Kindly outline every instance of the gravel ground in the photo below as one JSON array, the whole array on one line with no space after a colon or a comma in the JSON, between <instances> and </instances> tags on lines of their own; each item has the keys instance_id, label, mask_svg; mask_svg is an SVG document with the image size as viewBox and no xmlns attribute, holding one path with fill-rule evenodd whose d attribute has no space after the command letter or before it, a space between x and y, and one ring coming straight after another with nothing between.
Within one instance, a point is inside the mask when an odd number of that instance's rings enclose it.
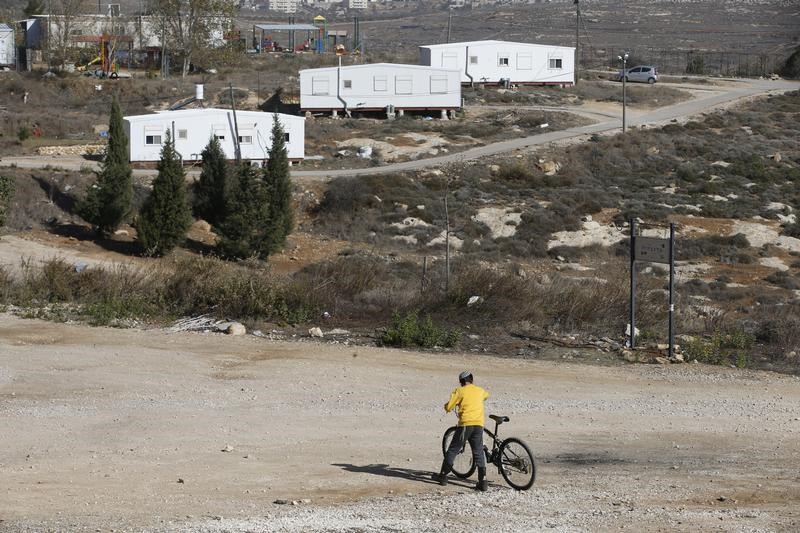
<instances>
[{"instance_id":1,"label":"gravel ground","mask_svg":"<svg viewBox=\"0 0 800 533\"><path fill-rule=\"evenodd\" d=\"M771 373L695 365L597 365L510 359L455 353L433 354L302 341L289 343L248 336L97 328L20 319L7 314L0 317L0 531L443 531L540 531L795 531L800 529L800 378ZM490 491L484 494L470 489L473 482L454 481L444 489L428 478L441 461L440 435L455 420L440 409L462 369L473 369L477 382L492 392L488 411L511 417L500 434L520 437L532 447L537 460L537 482L531 490L520 493L510 490L496 471L489 470Z\"/></svg>"}]
</instances>

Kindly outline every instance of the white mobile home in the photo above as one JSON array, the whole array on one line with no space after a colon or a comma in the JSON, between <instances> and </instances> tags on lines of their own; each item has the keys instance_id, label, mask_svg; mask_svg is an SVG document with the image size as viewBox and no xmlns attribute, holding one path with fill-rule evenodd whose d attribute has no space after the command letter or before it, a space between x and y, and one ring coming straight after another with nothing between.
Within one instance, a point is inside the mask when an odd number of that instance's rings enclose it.
<instances>
[{"instance_id":1,"label":"white mobile home","mask_svg":"<svg viewBox=\"0 0 800 533\"><path fill-rule=\"evenodd\" d=\"M125 117L123 123L128 139L130 162L141 162L158 161L168 131L175 141L175 148L185 162L201 160L201 153L213 135L217 138L228 159L235 160L235 147L234 140L236 131L233 111L228 109L206 108L197 108ZM262 161L267 159L271 143L271 131L273 124L273 118L276 114L284 130L288 158L293 162L304 159L304 118L292 115L247 111L236 111L236 118L242 161Z\"/></svg>"},{"instance_id":2,"label":"white mobile home","mask_svg":"<svg viewBox=\"0 0 800 533\"><path fill-rule=\"evenodd\" d=\"M356 110L384 110L391 106L398 111L409 110L453 110L461 108L461 90L459 74L456 70L424 66L386 63L368 64L300 70L300 104L303 111L334 111L341 110L347 113Z\"/></svg>"},{"instance_id":3,"label":"white mobile home","mask_svg":"<svg viewBox=\"0 0 800 533\"><path fill-rule=\"evenodd\" d=\"M15 37L14 30L6 24L0 24L0 66L10 66L15 65L15 55L14 51L15 47Z\"/></svg>"},{"instance_id":4,"label":"white mobile home","mask_svg":"<svg viewBox=\"0 0 800 533\"><path fill-rule=\"evenodd\" d=\"M420 64L435 67L458 69L462 83L501 83L504 79L515 84L574 85L574 47L567 47L489 40L420 46Z\"/></svg>"}]
</instances>

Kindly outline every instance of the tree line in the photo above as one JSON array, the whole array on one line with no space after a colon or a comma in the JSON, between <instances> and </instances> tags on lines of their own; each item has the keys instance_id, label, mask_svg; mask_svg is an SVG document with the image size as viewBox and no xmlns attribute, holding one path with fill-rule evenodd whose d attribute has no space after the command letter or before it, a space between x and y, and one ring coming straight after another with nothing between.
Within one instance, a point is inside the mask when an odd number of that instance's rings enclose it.
<instances>
[{"instance_id":1,"label":"tree line","mask_svg":"<svg viewBox=\"0 0 800 533\"><path fill-rule=\"evenodd\" d=\"M234 259L254 257L265 259L283 247L293 227L291 196L292 187L283 127L275 114L271 135L272 140L266 165L260 168L240 163L233 165L228 163L218 140L213 136L201 154L202 170L199 180L192 185L191 201L186 186L186 176L181 159L174 147L174 141L167 132L157 167L158 173L152 184L152 189L133 221L141 251L147 255L159 256L167 254L184 241L193 216L207 221L218 235L217 250L221 256ZM99 235L108 237L131 215L133 195L132 169L127 154L128 140L123 127L123 115L116 97L112 103L108 143L104 158L95 181L78 204L77 212L83 219L92 224Z\"/></svg>"}]
</instances>

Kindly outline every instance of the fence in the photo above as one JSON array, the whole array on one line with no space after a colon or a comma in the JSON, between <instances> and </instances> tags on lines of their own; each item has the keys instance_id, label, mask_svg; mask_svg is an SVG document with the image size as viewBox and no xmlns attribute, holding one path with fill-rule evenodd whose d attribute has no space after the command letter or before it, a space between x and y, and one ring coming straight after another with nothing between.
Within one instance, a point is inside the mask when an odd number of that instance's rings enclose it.
<instances>
[{"instance_id":1,"label":"fence","mask_svg":"<svg viewBox=\"0 0 800 533\"><path fill-rule=\"evenodd\" d=\"M669 50L646 47L637 47L626 49L610 47L597 47L587 46L580 49L581 69L621 69L621 63L617 58L625 52L629 53L628 66L643 64L656 66L661 74L684 75L712 75L728 77L751 77L768 76L780 70L787 58L786 54L764 54L724 51Z\"/></svg>"}]
</instances>

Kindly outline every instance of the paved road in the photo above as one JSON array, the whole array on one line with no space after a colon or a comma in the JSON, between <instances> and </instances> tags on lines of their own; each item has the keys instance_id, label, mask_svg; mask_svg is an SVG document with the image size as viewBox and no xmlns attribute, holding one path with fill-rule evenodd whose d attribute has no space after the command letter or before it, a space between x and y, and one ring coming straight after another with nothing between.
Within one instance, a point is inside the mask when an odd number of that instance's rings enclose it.
<instances>
[{"instance_id":1,"label":"paved road","mask_svg":"<svg viewBox=\"0 0 800 533\"><path fill-rule=\"evenodd\" d=\"M598 114L594 114L600 121L593 124L497 142L446 155L390 164L382 166L355 169L315 170L292 169L292 177L313 180L323 180L347 176L358 176L420 170L437 167L452 163L473 160L569 139L578 139L582 137L621 129L621 118L611 118ZM628 110L628 125L637 127L662 125L671 121L683 119L725 106L743 99L770 93L780 93L793 90L800 90L800 82L784 80L731 80L725 86L693 87L703 93L690 100L652 110ZM97 169L97 163L77 158L38 156L6 157L0 159L0 166L16 166L22 168L41 168L53 166L68 170ZM151 169L136 169L134 176L152 176L156 172ZM576 112L581 110L574 108L541 107L543 109ZM196 175L199 171L189 170L188 175Z\"/></svg>"}]
</instances>

